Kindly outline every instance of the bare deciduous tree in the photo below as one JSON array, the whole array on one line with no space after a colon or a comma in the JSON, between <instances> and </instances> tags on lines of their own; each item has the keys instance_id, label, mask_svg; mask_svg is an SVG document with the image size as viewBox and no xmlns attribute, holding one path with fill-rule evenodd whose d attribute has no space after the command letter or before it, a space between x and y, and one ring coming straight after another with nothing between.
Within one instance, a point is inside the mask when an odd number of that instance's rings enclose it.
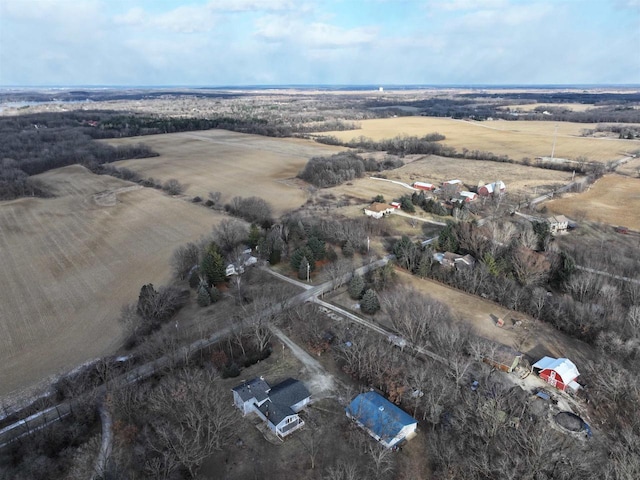
<instances>
[{"instance_id":1,"label":"bare deciduous tree","mask_svg":"<svg viewBox=\"0 0 640 480\"><path fill-rule=\"evenodd\" d=\"M213 235L214 239L224 252L228 254L233 252L234 248L244 241L248 238L248 229L245 223L237 219L230 218L232 219L224 219L213 228Z\"/></svg>"},{"instance_id":2,"label":"bare deciduous tree","mask_svg":"<svg viewBox=\"0 0 640 480\"><path fill-rule=\"evenodd\" d=\"M149 408L157 417L153 424L156 451L170 452L189 472L193 479L202 461L214 451L220 449L228 439L233 425L237 420L226 391L211 373L199 370L185 370L178 375L167 379L156 388L149 397Z\"/></svg>"}]
</instances>

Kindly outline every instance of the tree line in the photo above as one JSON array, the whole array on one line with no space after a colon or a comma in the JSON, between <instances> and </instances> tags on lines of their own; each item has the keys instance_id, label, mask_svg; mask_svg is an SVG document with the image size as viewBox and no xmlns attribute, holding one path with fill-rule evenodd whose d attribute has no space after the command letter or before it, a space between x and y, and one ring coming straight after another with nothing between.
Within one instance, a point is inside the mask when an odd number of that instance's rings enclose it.
<instances>
[{"instance_id":1,"label":"tree line","mask_svg":"<svg viewBox=\"0 0 640 480\"><path fill-rule=\"evenodd\" d=\"M317 187L321 188L332 187L357 178L362 178L365 172L376 172L398 168L404 165L403 161L397 158L389 157L381 161L377 161L372 158L363 158L359 155L353 152L342 152L328 157L312 157L307 163L304 168L298 175L298 177Z\"/></svg>"}]
</instances>

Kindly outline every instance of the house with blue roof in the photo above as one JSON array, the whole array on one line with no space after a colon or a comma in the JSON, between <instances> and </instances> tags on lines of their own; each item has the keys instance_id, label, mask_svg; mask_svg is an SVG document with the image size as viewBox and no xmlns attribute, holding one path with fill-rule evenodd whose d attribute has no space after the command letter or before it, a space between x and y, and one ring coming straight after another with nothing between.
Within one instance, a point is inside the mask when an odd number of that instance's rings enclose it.
<instances>
[{"instance_id":1,"label":"house with blue roof","mask_svg":"<svg viewBox=\"0 0 640 480\"><path fill-rule=\"evenodd\" d=\"M369 391L356 396L346 409L346 415L364 429L374 438L387 448L392 448L414 437L417 427L417 420L380 395L373 391Z\"/></svg>"}]
</instances>

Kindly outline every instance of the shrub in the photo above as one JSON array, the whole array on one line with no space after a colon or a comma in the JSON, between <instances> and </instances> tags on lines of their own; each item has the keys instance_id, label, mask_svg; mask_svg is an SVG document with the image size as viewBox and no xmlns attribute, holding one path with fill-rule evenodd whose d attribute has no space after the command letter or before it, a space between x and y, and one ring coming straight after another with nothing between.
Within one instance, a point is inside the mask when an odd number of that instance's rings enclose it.
<instances>
[{"instance_id":1,"label":"shrub","mask_svg":"<svg viewBox=\"0 0 640 480\"><path fill-rule=\"evenodd\" d=\"M234 378L239 376L240 374L240 370L237 364L235 363L231 363L223 368L221 372L222 379L223 378Z\"/></svg>"},{"instance_id":2,"label":"shrub","mask_svg":"<svg viewBox=\"0 0 640 480\"><path fill-rule=\"evenodd\" d=\"M169 195L178 195L184 192L185 188L177 179L169 179L162 185L162 189L166 191Z\"/></svg>"}]
</instances>

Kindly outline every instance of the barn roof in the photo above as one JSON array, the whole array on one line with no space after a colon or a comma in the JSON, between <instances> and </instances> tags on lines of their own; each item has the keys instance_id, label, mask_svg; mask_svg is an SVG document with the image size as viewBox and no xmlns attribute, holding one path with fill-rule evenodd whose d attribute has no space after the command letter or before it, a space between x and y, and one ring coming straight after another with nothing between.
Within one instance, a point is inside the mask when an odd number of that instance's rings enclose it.
<instances>
[{"instance_id":1,"label":"barn roof","mask_svg":"<svg viewBox=\"0 0 640 480\"><path fill-rule=\"evenodd\" d=\"M356 396L346 409L347 413L379 437L387 441L395 437L405 426L416 424L417 420L383 397L375 392L371 391Z\"/></svg>"},{"instance_id":2,"label":"barn roof","mask_svg":"<svg viewBox=\"0 0 640 480\"><path fill-rule=\"evenodd\" d=\"M560 358L556 359L551 357L544 357L534 364L533 367L542 370L548 369L553 370L558 374L559 374L565 384L569 383L575 379L580 375L575 364L566 358Z\"/></svg>"}]
</instances>

